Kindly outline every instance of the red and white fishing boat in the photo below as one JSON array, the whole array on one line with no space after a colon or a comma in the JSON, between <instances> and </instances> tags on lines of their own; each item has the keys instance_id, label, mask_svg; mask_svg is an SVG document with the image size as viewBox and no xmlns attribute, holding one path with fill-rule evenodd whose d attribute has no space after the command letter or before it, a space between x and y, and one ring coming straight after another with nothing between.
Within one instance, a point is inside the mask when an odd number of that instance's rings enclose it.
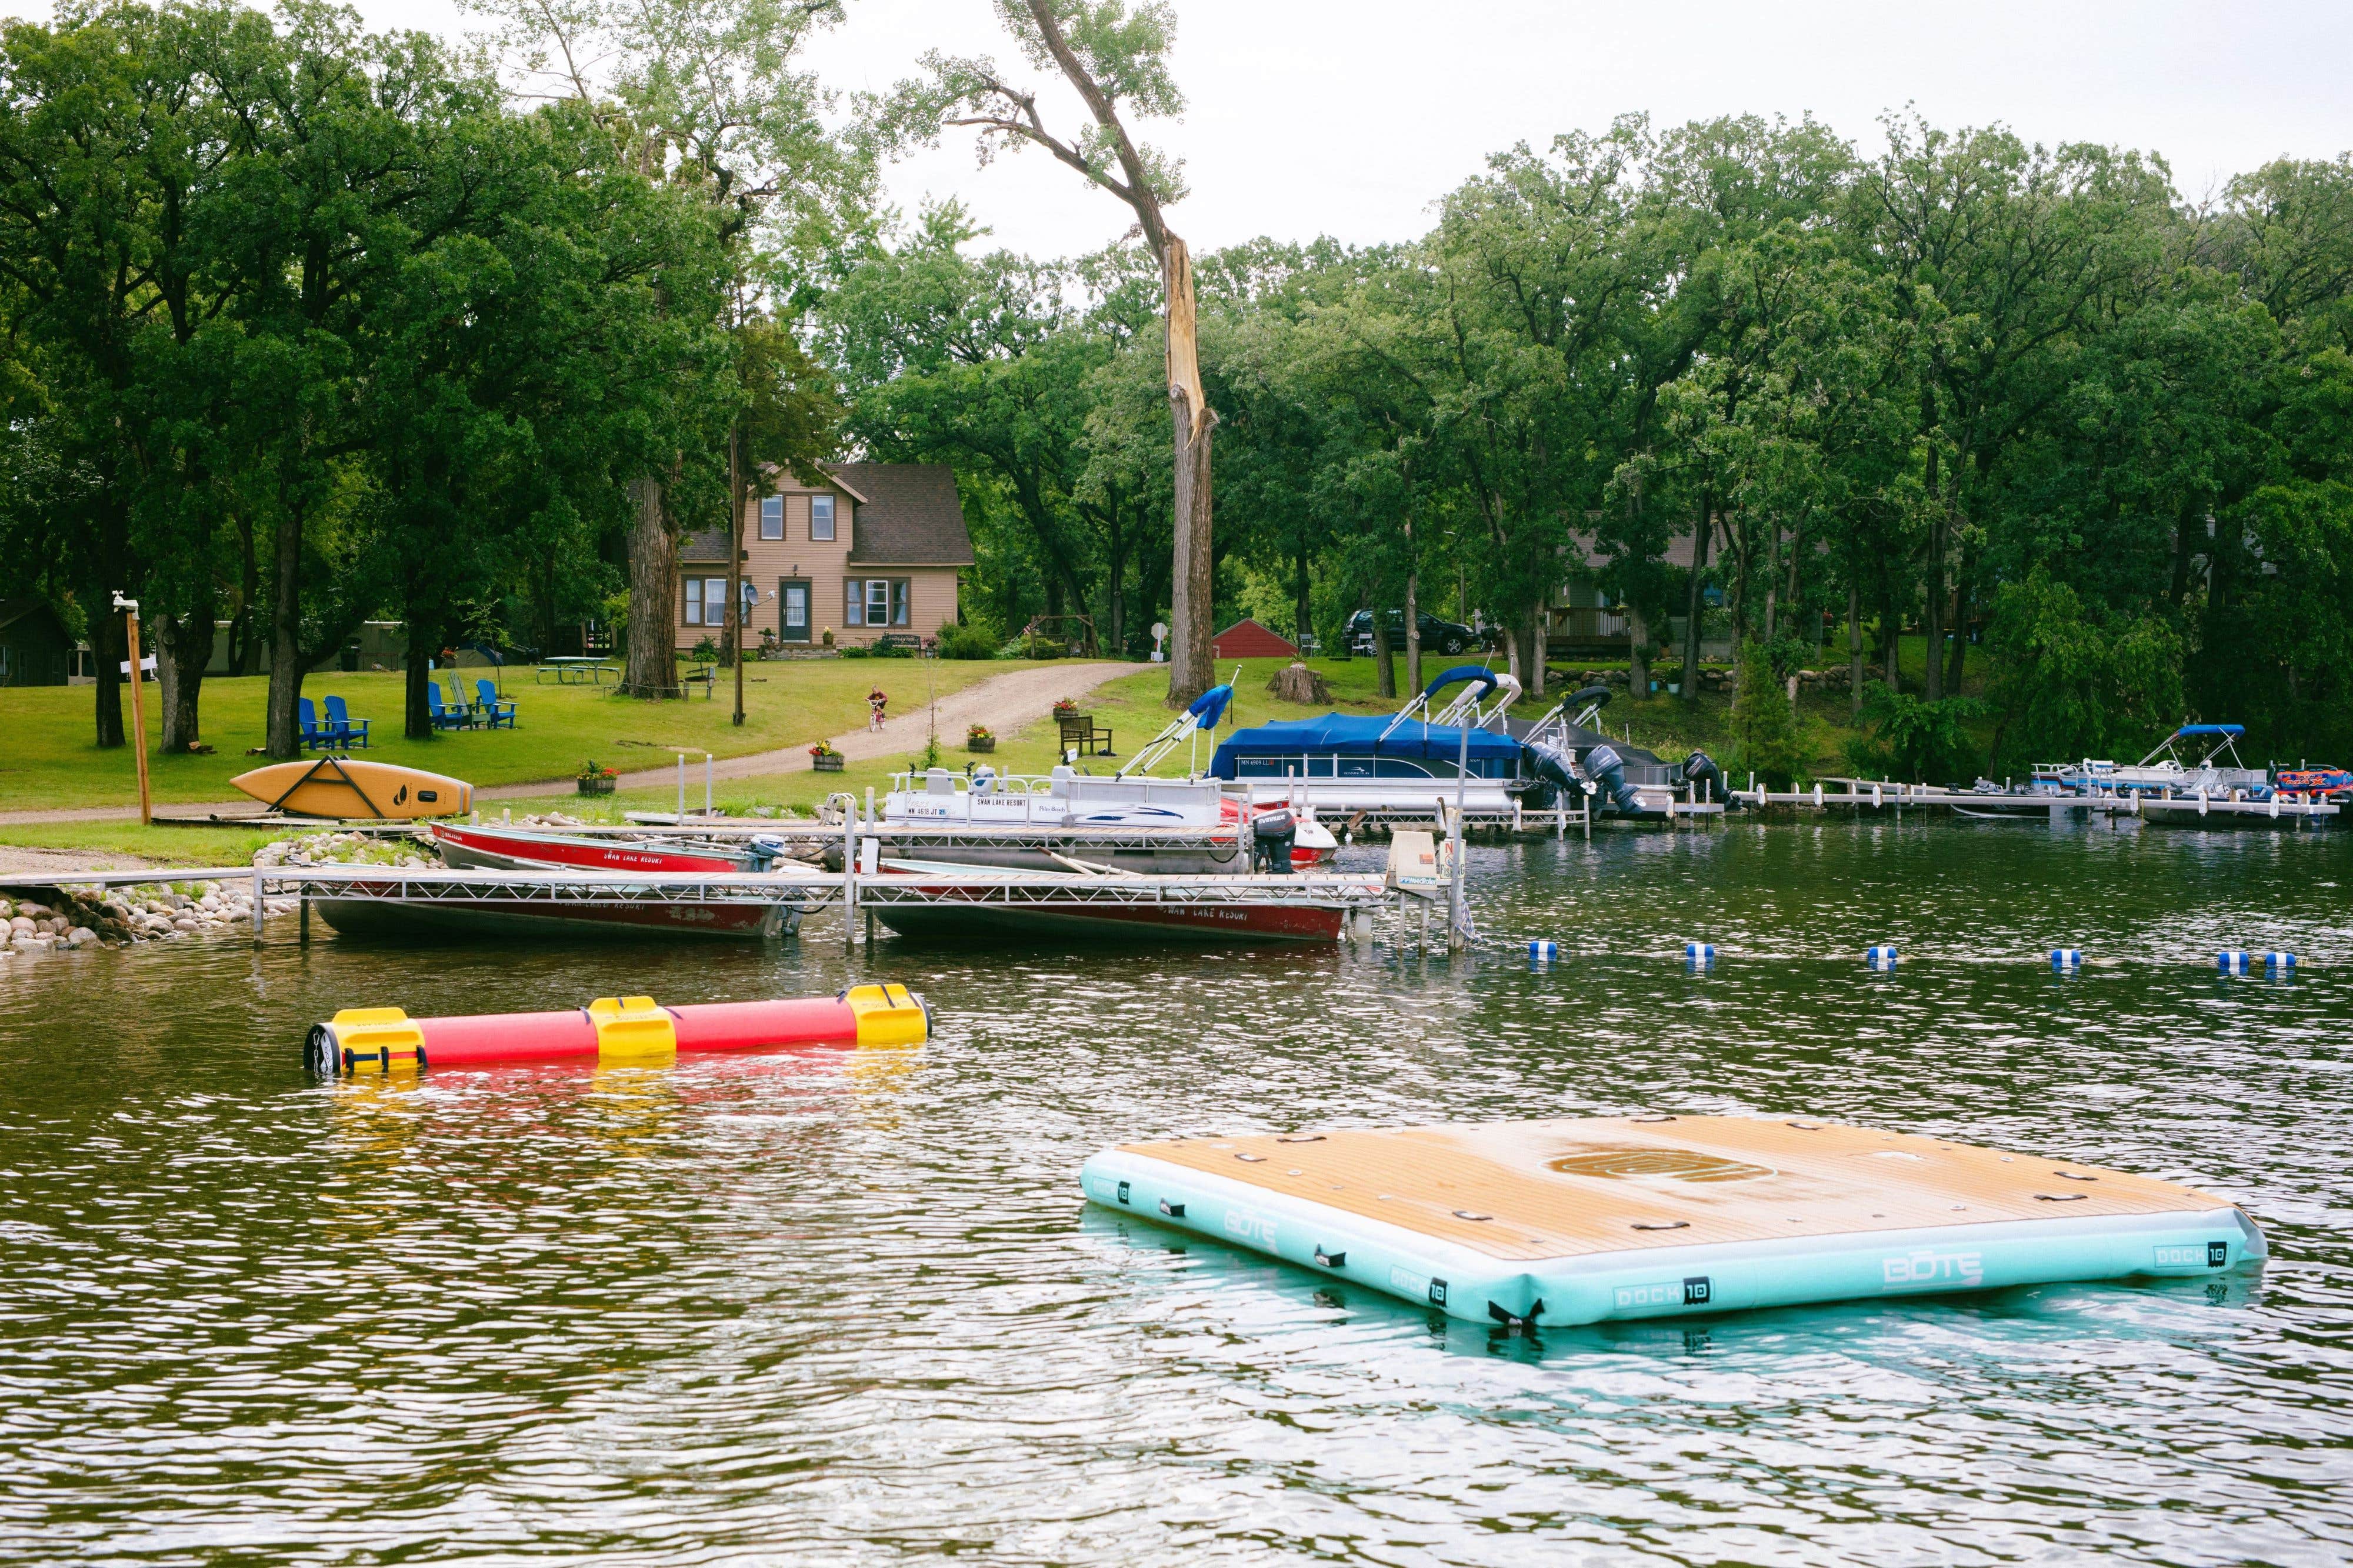
<instances>
[{"instance_id":1,"label":"red and white fishing boat","mask_svg":"<svg viewBox=\"0 0 2353 1568\"><path fill-rule=\"evenodd\" d=\"M444 864L455 868L519 869L538 868L649 872L667 875L719 874L767 869L778 857L780 847L776 841L755 839L741 844L678 841L667 842L560 834L539 829L436 823L428 834Z\"/></svg>"}]
</instances>

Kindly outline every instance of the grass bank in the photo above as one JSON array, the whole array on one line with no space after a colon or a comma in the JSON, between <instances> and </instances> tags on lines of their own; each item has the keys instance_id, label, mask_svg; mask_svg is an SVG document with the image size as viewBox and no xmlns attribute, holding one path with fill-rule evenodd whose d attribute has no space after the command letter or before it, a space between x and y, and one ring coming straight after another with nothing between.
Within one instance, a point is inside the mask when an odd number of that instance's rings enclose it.
<instances>
[{"instance_id":1,"label":"grass bank","mask_svg":"<svg viewBox=\"0 0 2353 1568\"><path fill-rule=\"evenodd\" d=\"M395 672L310 677L304 689L316 701L331 693L344 698L354 719L371 721L369 756L491 785L569 778L587 759L624 771L661 765L671 745L728 757L807 742L859 727L865 717L864 694L876 680L901 689L922 675L914 662L827 659L753 664L745 669L745 725L732 725L732 691L723 672L715 698L652 702L619 696L613 689L536 681L531 670L510 670L501 684L517 705L517 728L446 731L422 742L402 736L406 678ZM136 805L135 762L127 749L102 751L93 743L92 691L88 687L0 688L0 812ZM246 754L265 742L267 678L216 678L203 683L204 740L216 749L213 755L170 755L154 749L161 724L156 701L147 703L152 795L159 805L238 799L228 780L269 760ZM938 661L931 670L942 694L1026 664L1016 661ZM467 690L485 672L466 669Z\"/></svg>"}]
</instances>

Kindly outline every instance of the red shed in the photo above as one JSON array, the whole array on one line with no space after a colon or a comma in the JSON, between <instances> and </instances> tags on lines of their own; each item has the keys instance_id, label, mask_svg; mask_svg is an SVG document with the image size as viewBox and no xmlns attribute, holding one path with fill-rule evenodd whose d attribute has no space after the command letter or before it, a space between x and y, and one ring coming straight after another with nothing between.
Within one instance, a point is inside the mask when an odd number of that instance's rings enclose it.
<instances>
[{"instance_id":1,"label":"red shed","mask_svg":"<svg viewBox=\"0 0 2353 1568\"><path fill-rule=\"evenodd\" d=\"M1300 651L1295 645L1267 629L1251 618L1244 618L1214 636L1212 641L1213 656L1219 658L1301 658Z\"/></svg>"}]
</instances>

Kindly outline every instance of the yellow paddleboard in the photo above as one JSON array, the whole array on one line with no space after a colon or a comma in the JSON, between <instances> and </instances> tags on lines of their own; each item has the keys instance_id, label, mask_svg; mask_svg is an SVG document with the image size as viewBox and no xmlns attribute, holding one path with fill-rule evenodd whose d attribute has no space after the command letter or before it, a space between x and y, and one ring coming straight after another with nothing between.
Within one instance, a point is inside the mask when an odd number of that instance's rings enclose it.
<instances>
[{"instance_id":1,"label":"yellow paddleboard","mask_svg":"<svg viewBox=\"0 0 2353 1568\"><path fill-rule=\"evenodd\" d=\"M290 815L351 819L413 819L461 815L470 810L470 784L417 769L365 760L324 756L314 760L277 763L248 772L230 781L240 791Z\"/></svg>"}]
</instances>

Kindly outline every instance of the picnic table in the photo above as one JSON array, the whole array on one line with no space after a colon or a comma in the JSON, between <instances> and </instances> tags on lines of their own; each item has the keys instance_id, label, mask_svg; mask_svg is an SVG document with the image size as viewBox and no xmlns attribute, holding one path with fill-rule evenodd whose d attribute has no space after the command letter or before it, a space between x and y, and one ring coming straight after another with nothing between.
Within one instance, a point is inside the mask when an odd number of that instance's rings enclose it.
<instances>
[{"instance_id":1,"label":"picnic table","mask_svg":"<svg viewBox=\"0 0 2353 1568\"><path fill-rule=\"evenodd\" d=\"M546 658L534 672L534 681L543 683L546 675L553 672L559 685L586 683L601 685L604 674L614 673L613 666L598 657L557 656Z\"/></svg>"}]
</instances>

